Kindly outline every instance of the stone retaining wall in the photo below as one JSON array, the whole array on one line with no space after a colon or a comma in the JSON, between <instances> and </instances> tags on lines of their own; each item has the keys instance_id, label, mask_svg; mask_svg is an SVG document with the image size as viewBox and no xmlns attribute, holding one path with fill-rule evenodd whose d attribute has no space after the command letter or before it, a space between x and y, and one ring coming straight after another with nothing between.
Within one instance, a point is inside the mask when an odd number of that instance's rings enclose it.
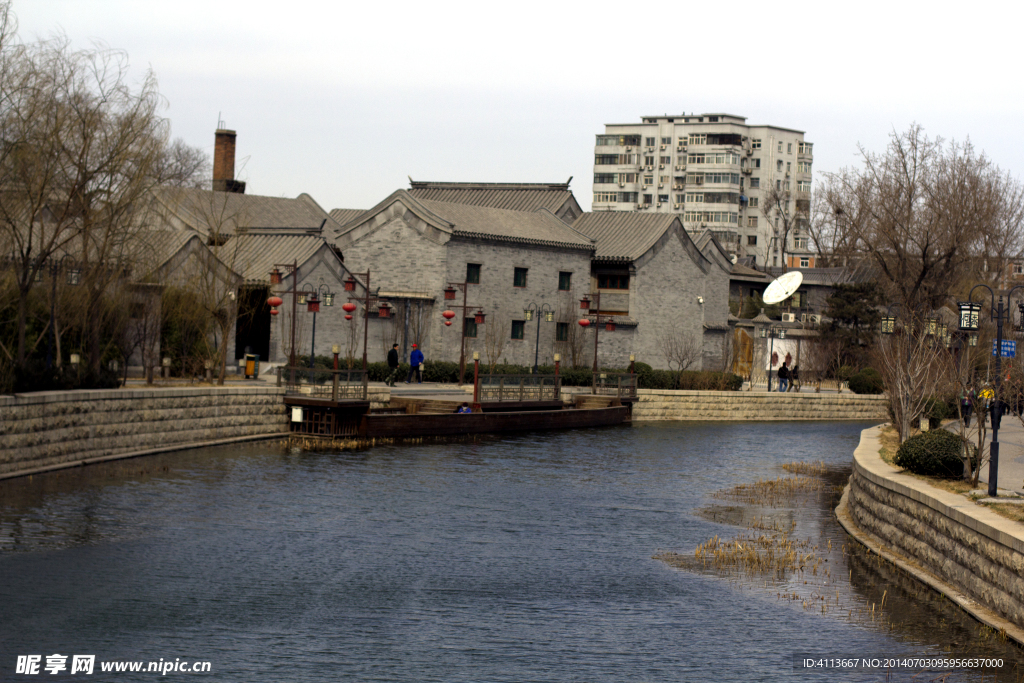
<instances>
[{"instance_id":1,"label":"stone retaining wall","mask_svg":"<svg viewBox=\"0 0 1024 683\"><path fill-rule=\"evenodd\" d=\"M282 398L284 390L276 387L251 387L237 388L207 387L203 388L129 389L34 393L0 397L0 478L76 465L123 455L196 446L216 442L253 439L287 432L289 424Z\"/></svg>"},{"instance_id":2,"label":"stone retaining wall","mask_svg":"<svg viewBox=\"0 0 1024 683\"><path fill-rule=\"evenodd\" d=\"M1005 629L1010 637L1024 644L1024 525L1008 520L960 495L934 488L925 482L886 463L879 457L878 427L863 431L861 442L854 455L854 468L846 494L837 514L852 535L882 554L891 553L891 560L957 602L964 608L989 625Z\"/></svg>"},{"instance_id":3,"label":"stone retaining wall","mask_svg":"<svg viewBox=\"0 0 1024 683\"><path fill-rule=\"evenodd\" d=\"M681 391L640 389L633 410L633 421L672 420L729 420L752 421L819 420L887 420L887 399L882 395L868 395L821 393L780 393L737 391Z\"/></svg>"}]
</instances>

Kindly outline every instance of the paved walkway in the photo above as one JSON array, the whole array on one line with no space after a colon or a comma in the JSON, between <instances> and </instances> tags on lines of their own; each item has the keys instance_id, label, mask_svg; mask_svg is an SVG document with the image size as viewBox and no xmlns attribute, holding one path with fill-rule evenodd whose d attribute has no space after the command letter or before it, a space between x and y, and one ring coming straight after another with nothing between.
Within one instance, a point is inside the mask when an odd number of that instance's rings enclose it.
<instances>
[{"instance_id":1,"label":"paved walkway","mask_svg":"<svg viewBox=\"0 0 1024 683\"><path fill-rule=\"evenodd\" d=\"M1012 415L1006 415L1002 418L999 433L1000 454L998 471L999 475L998 488L1009 490L1024 494L1024 424L1019 417ZM977 443L977 429L976 420L972 420L972 428L968 431L973 443ZM989 480L988 475L988 468L987 464L982 467L980 480L987 484ZM986 441L991 442L991 428L986 433Z\"/></svg>"}]
</instances>

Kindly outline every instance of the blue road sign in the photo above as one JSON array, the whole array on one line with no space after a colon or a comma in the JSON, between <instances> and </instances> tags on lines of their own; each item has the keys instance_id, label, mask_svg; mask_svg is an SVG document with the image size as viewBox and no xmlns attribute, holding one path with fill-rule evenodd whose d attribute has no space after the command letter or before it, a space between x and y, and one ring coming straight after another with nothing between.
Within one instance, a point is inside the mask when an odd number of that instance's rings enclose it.
<instances>
[{"instance_id":1,"label":"blue road sign","mask_svg":"<svg viewBox=\"0 0 1024 683\"><path fill-rule=\"evenodd\" d=\"M1016 340L1002 340L1002 351L1001 356L1008 358L1015 358L1016 346ZM997 355L996 346L996 340L993 340L992 355Z\"/></svg>"}]
</instances>

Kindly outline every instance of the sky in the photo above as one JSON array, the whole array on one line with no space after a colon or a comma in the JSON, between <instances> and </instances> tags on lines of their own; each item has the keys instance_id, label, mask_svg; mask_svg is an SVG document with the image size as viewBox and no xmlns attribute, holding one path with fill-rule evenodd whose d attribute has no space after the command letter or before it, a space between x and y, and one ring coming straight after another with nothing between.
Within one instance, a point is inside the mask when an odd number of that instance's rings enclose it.
<instances>
[{"instance_id":1,"label":"sky","mask_svg":"<svg viewBox=\"0 0 1024 683\"><path fill-rule=\"evenodd\" d=\"M858 148L882 152L890 134L918 122L930 136L970 141L1016 178L1024 175L1024 96L1018 84L1018 33L1024 13L1021 3L979 1L970 4L886 2L829 3L819 2L571 2L524 0L515 3L433 2L219 2L207 0L12 0L23 41L64 33L82 49L97 43L126 51L137 79L152 69L159 81L173 135L212 153L218 118L237 133L236 172L251 194L293 197L306 191L325 208L368 208L415 180L497 182L564 182L572 176L571 189L585 210L591 205L594 139L606 123L638 122L643 115L717 112L746 116L749 124L768 124L803 130L814 145L814 177L858 163Z\"/></svg>"}]
</instances>

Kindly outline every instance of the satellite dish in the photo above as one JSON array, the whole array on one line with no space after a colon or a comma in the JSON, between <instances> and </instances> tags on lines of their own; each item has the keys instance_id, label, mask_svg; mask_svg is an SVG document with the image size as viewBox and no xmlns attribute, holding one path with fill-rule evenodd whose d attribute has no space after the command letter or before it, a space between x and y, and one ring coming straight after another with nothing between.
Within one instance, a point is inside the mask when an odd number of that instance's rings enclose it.
<instances>
[{"instance_id":1,"label":"satellite dish","mask_svg":"<svg viewBox=\"0 0 1024 683\"><path fill-rule=\"evenodd\" d=\"M762 299L765 304L777 304L787 299L794 294L802 282L803 277L801 272L797 271L791 271L782 275L772 282L765 290Z\"/></svg>"}]
</instances>

